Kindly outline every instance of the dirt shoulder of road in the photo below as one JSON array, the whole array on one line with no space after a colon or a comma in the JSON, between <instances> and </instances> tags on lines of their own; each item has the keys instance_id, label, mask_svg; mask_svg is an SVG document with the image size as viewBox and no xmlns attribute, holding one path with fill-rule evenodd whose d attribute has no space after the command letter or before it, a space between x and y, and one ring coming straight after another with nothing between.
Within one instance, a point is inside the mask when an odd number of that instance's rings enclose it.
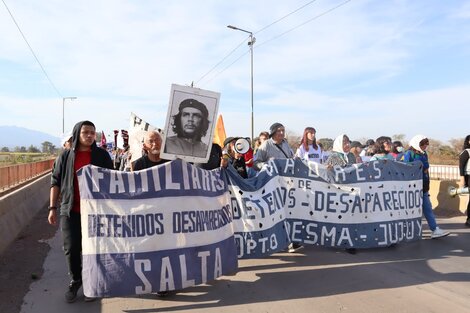
<instances>
[{"instance_id":1,"label":"dirt shoulder of road","mask_svg":"<svg viewBox=\"0 0 470 313\"><path fill-rule=\"evenodd\" d=\"M44 241L53 237L58 228L47 224L47 210L45 207L34 217L32 221L20 234L16 239L0 256L0 312L11 313L20 312L21 307L24 297L29 290L30 285L32 282L41 278L43 274L43 263L51 247Z\"/></svg>"}]
</instances>

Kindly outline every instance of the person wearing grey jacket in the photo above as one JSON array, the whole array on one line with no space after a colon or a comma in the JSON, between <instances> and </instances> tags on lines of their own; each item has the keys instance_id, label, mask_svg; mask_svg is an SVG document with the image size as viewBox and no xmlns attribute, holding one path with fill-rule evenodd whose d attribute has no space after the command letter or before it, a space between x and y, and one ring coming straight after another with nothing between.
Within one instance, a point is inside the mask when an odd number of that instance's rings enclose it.
<instances>
[{"instance_id":1,"label":"person wearing grey jacket","mask_svg":"<svg viewBox=\"0 0 470 313\"><path fill-rule=\"evenodd\" d=\"M270 126L270 132L269 139L263 142L256 152L254 159L254 164L253 168L258 171L262 169L263 165L271 159L284 159L293 158L294 154L292 150L289 146L287 141L285 138L285 127L280 123L275 123ZM300 243L290 243L287 250L290 254L304 247Z\"/></svg>"},{"instance_id":2,"label":"person wearing grey jacket","mask_svg":"<svg viewBox=\"0 0 470 313\"><path fill-rule=\"evenodd\" d=\"M270 128L270 135L268 140L264 141L258 149L255 155L253 168L258 171L262 170L263 165L271 159L280 159L293 158L294 154L292 150L289 146L285 137L285 127L280 123L274 123Z\"/></svg>"}]
</instances>

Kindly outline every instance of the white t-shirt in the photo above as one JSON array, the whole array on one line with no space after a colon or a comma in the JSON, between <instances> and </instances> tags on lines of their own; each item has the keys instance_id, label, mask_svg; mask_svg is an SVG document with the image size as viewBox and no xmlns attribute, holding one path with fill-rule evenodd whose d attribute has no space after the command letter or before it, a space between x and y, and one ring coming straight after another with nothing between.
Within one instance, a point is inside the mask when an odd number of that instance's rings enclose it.
<instances>
[{"instance_id":1,"label":"white t-shirt","mask_svg":"<svg viewBox=\"0 0 470 313\"><path fill-rule=\"evenodd\" d=\"M309 145L309 150L305 151L304 145L300 145L296 152L296 156L303 160L315 162L319 163L323 163L323 159L322 155L323 153L320 147L316 146L319 148L315 149L314 149L312 145Z\"/></svg>"}]
</instances>

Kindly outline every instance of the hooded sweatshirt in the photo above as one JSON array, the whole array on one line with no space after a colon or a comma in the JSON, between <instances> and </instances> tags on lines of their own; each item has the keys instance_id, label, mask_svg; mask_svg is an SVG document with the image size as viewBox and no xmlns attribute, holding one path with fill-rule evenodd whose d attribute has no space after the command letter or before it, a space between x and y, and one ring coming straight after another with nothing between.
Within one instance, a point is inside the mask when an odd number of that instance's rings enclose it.
<instances>
[{"instance_id":1,"label":"hooded sweatshirt","mask_svg":"<svg viewBox=\"0 0 470 313\"><path fill-rule=\"evenodd\" d=\"M78 149L80 132L82 125L86 122L94 126L90 121L81 121L74 126L72 138L72 148L64 151L56 160L51 179L51 187L55 186L59 187L61 196L60 211L60 215L64 215L69 216L73 206L74 196L74 166L76 150ZM95 140L91 146L91 160L90 164L104 168L113 169L113 164L108 152L103 149L97 147Z\"/></svg>"},{"instance_id":2,"label":"hooded sweatshirt","mask_svg":"<svg viewBox=\"0 0 470 313\"><path fill-rule=\"evenodd\" d=\"M430 187L430 179L428 170L429 166L428 156L426 152L421 149L419 143L423 140L428 138L423 135L415 135L410 141L410 147L405 153L403 157L403 162L409 162L420 161L423 165L423 192L428 192Z\"/></svg>"}]
</instances>

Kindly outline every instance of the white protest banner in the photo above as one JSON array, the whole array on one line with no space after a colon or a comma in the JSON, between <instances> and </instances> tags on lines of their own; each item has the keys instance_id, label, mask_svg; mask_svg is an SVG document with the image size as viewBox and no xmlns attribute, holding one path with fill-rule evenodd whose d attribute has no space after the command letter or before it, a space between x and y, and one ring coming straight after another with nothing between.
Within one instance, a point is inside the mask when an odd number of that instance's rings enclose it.
<instances>
[{"instance_id":1,"label":"white protest banner","mask_svg":"<svg viewBox=\"0 0 470 313\"><path fill-rule=\"evenodd\" d=\"M131 112L129 129L128 131L130 151L131 151L131 162L133 162L142 156L142 152L143 144L145 136L148 131L156 131L161 132L161 129L159 129L145 121L132 112Z\"/></svg>"},{"instance_id":2,"label":"white protest banner","mask_svg":"<svg viewBox=\"0 0 470 313\"><path fill-rule=\"evenodd\" d=\"M262 257L285 249L290 242L341 248L367 248L384 247L401 242L421 239L422 194L422 170L419 162L411 164L388 161L378 161L330 170L316 163L304 163L299 160L286 159L270 161L256 178L242 179L233 168L205 171L181 160L177 160L145 170L131 173L114 171L88 166L79 171L82 219L84 290L87 296L114 296L180 289L199 284L236 271L238 258Z\"/></svg>"},{"instance_id":3,"label":"white protest banner","mask_svg":"<svg viewBox=\"0 0 470 313\"><path fill-rule=\"evenodd\" d=\"M258 257L284 249L289 242L344 248L369 248L389 246L398 242L418 240L421 236L422 196L422 174L419 164L407 164L391 161L377 161L345 168L337 167L331 170L317 163L304 163L299 160L285 159L270 161L268 166L255 178L246 180L241 178L234 169L229 170L231 197L231 205L233 210L235 235L238 249L237 253L240 258Z\"/></svg>"},{"instance_id":4,"label":"white protest banner","mask_svg":"<svg viewBox=\"0 0 470 313\"><path fill-rule=\"evenodd\" d=\"M220 276L232 273L237 270L237 260L233 235L231 210L228 204L226 183L221 177L220 170L208 172L178 160L160 166L132 173L115 171L89 166L82 168L79 172L82 224L83 284L85 295L92 297L102 297L148 293L169 290L181 289L210 281Z\"/></svg>"}]
</instances>

